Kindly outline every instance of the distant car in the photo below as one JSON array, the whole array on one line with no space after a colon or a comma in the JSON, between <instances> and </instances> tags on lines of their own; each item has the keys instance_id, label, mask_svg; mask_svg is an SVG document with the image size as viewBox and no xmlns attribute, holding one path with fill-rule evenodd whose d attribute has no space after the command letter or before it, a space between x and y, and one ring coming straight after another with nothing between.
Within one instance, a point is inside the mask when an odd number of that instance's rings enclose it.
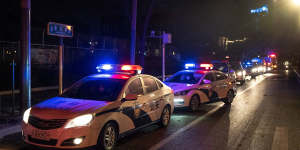
<instances>
[{"instance_id":1,"label":"distant car","mask_svg":"<svg viewBox=\"0 0 300 150\"><path fill-rule=\"evenodd\" d=\"M117 141L118 137L134 130L156 123L164 127L168 126L170 121L170 117L174 109L173 99L174 95L172 89L167 86L156 78L152 76L143 74L135 74L141 71L141 66L132 65L122 65L114 73L106 72L88 76L77 82L72 86L63 92L63 94L40 103L25 111L22 124L23 138L26 143L42 147L67 149L84 148L96 145L102 149L108 150L113 148ZM97 69L114 70L113 66L109 65L102 65Z\"/></svg>"},{"instance_id":2,"label":"distant car","mask_svg":"<svg viewBox=\"0 0 300 150\"><path fill-rule=\"evenodd\" d=\"M215 70L219 71L225 74L233 81L237 80L236 79L236 73L235 71L227 61L213 61L212 60L213 70Z\"/></svg>"},{"instance_id":3,"label":"distant car","mask_svg":"<svg viewBox=\"0 0 300 150\"><path fill-rule=\"evenodd\" d=\"M259 75L261 75L267 72L267 67L262 65L254 65L253 67L249 68L250 70L249 69L250 73L250 76L253 78Z\"/></svg>"},{"instance_id":4,"label":"distant car","mask_svg":"<svg viewBox=\"0 0 300 150\"><path fill-rule=\"evenodd\" d=\"M245 83L246 81L247 76L247 72L246 69L243 68L241 64L237 63L235 64L231 64L232 67L235 71L236 78L235 76L236 84L237 84L241 85Z\"/></svg>"},{"instance_id":5,"label":"distant car","mask_svg":"<svg viewBox=\"0 0 300 150\"><path fill-rule=\"evenodd\" d=\"M220 71L216 71L208 69L188 69L186 66L187 70L180 71L173 75L165 81L165 84L169 86L173 89L175 94L174 101L175 107L189 107L193 111L198 110L199 106L204 103L222 101L227 104L231 104L236 94L236 89L235 85L230 78Z\"/></svg>"}]
</instances>

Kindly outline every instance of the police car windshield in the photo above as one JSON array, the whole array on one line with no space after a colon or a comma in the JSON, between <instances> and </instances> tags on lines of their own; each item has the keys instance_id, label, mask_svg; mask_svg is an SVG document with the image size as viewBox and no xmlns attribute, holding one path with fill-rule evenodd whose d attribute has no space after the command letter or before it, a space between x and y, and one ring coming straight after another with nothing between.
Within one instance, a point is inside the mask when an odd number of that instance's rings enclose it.
<instances>
[{"instance_id":1,"label":"police car windshield","mask_svg":"<svg viewBox=\"0 0 300 150\"><path fill-rule=\"evenodd\" d=\"M61 96L64 97L78 99L94 100L101 101L115 101L126 82L128 80L122 79L102 78L86 78L77 82L63 93Z\"/></svg>"},{"instance_id":2,"label":"police car windshield","mask_svg":"<svg viewBox=\"0 0 300 150\"><path fill-rule=\"evenodd\" d=\"M190 72L181 72L177 73L171 77L166 80L165 82L181 83L194 84L198 83L201 78L203 75L202 73Z\"/></svg>"},{"instance_id":3,"label":"police car windshield","mask_svg":"<svg viewBox=\"0 0 300 150\"><path fill-rule=\"evenodd\" d=\"M214 67L214 71L215 70L227 73L228 71L228 67L226 63L213 63Z\"/></svg>"}]
</instances>

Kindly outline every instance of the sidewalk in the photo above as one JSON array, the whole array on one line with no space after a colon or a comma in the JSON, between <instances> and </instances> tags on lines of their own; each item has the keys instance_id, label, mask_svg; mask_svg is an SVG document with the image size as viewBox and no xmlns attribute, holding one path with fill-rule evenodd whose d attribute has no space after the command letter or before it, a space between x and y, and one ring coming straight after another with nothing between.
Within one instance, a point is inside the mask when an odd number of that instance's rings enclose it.
<instances>
[{"instance_id":1,"label":"sidewalk","mask_svg":"<svg viewBox=\"0 0 300 150\"><path fill-rule=\"evenodd\" d=\"M6 136L9 135L16 133L21 132L21 125L22 117L20 116L11 116L3 115L1 116L0 117L0 140Z\"/></svg>"}]
</instances>

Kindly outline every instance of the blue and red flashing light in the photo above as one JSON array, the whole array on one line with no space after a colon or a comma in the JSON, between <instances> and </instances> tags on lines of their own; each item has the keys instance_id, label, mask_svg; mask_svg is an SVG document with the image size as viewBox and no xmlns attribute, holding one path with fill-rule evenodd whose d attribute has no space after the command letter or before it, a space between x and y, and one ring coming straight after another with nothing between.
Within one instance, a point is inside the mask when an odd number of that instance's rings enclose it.
<instances>
[{"instance_id":1,"label":"blue and red flashing light","mask_svg":"<svg viewBox=\"0 0 300 150\"><path fill-rule=\"evenodd\" d=\"M142 67L138 65L118 65L106 64L102 64L96 67L96 68L99 73L108 73L108 72L110 73L119 72L133 74L140 74L142 70Z\"/></svg>"},{"instance_id":2,"label":"blue and red flashing light","mask_svg":"<svg viewBox=\"0 0 300 150\"><path fill-rule=\"evenodd\" d=\"M196 68L196 64L190 63L186 64L185 65L185 69L195 69Z\"/></svg>"},{"instance_id":3,"label":"blue and red flashing light","mask_svg":"<svg viewBox=\"0 0 300 150\"><path fill-rule=\"evenodd\" d=\"M122 74L99 74L92 76L95 78L105 78L120 79L129 79L130 77L130 75Z\"/></svg>"},{"instance_id":4,"label":"blue and red flashing light","mask_svg":"<svg viewBox=\"0 0 300 150\"><path fill-rule=\"evenodd\" d=\"M185 64L185 69L193 69L208 70L212 70L213 68L213 64L205 63L201 64L197 64L196 66L196 64L188 63L189 64Z\"/></svg>"}]
</instances>

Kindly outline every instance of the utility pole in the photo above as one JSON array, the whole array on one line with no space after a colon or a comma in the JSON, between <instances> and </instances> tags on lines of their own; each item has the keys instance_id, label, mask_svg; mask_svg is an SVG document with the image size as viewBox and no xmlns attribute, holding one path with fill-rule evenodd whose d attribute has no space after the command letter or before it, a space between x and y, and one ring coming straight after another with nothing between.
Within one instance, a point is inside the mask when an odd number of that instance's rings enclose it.
<instances>
[{"instance_id":1,"label":"utility pole","mask_svg":"<svg viewBox=\"0 0 300 150\"><path fill-rule=\"evenodd\" d=\"M130 63L134 65L135 63L135 59L136 37L136 26L137 10L137 0L132 0L132 8L131 23L131 42L130 57Z\"/></svg>"},{"instance_id":2,"label":"utility pole","mask_svg":"<svg viewBox=\"0 0 300 150\"><path fill-rule=\"evenodd\" d=\"M22 26L21 33L21 62L20 66L21 70L20 69L21 77L21 84L20 88L21 100L21 113L24 112L25 108L27 108L31 107L31 0L21 0L21 9L22 17L21 22Z\"/></svg>"}]
</instances>

